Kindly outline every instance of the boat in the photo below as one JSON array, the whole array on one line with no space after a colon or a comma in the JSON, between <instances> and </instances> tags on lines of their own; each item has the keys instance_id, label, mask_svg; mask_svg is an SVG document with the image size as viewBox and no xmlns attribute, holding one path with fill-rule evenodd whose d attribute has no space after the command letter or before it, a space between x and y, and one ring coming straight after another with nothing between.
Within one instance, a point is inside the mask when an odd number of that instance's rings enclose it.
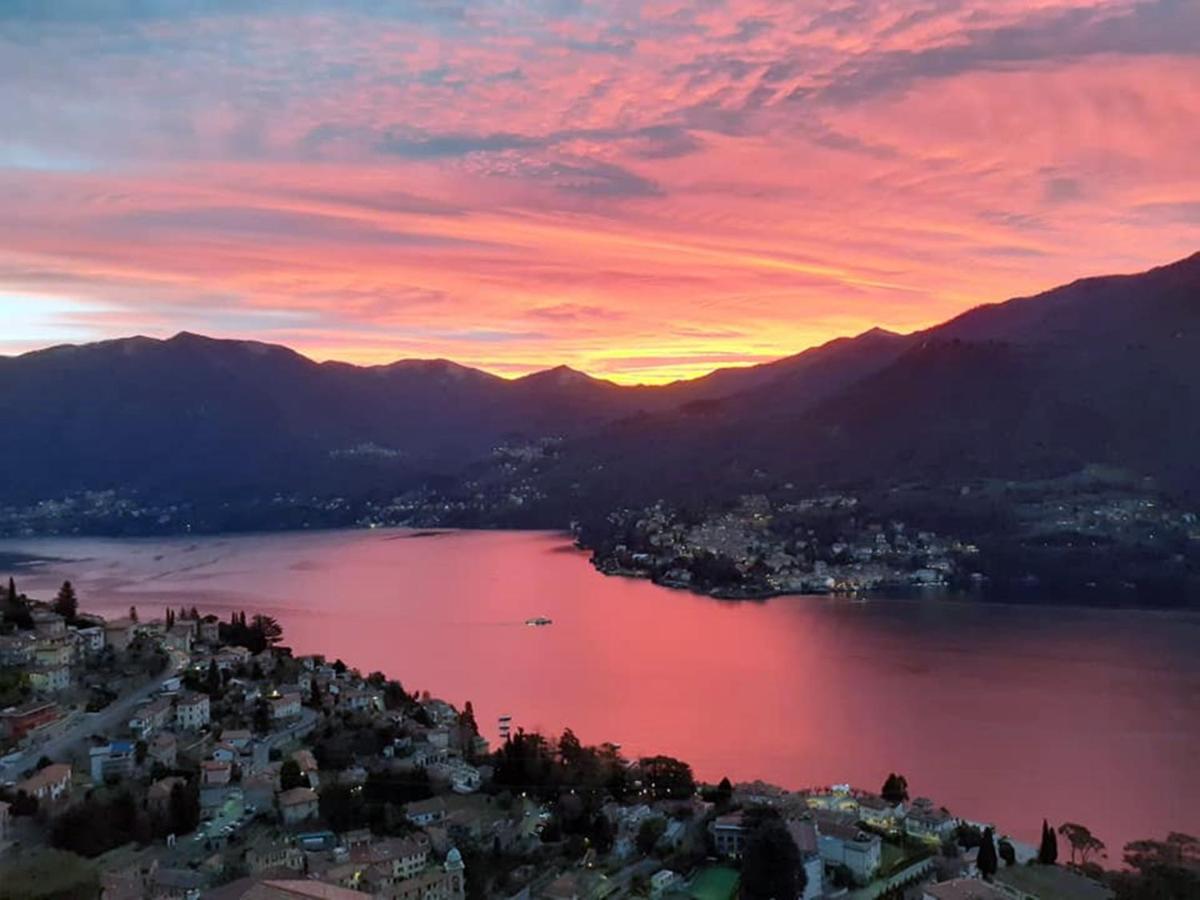
<instances>
[{"instance_id":1,"label":"boat","mask_svg":"<svg viewBox=\"0 0 1200 900\"><path fill-rule=\"evenodd\" d=\"M525 620L525 624L528 626L544 626L551 625L553 621L549 618L543 617L533 617Z\"/></svg>"}]
</instances>

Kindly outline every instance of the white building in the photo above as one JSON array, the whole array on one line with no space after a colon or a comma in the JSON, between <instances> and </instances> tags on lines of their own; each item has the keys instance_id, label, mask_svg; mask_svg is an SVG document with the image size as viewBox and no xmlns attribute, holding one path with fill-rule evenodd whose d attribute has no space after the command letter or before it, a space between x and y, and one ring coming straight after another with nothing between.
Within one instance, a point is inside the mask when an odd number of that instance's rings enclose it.
<instances>
[{"instance_id":1,"label":"white building","mask_svg":"<svg viewBox=\"0 0 1200 900\"><path fill-rule=\"evenodd\" d=\"M210 721L210 701L207 694L196 692L189 692L180 696L176 705L176 726L184 730L194 730L202 728L208 725Z\"/></svg>"}]
</instances>

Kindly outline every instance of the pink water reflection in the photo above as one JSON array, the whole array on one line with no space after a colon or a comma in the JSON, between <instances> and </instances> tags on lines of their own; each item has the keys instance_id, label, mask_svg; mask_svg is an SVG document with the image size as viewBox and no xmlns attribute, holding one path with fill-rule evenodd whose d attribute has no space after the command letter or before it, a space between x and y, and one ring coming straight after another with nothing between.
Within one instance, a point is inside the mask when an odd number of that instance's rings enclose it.
<instances>
[{"instance_id":1,"label":"pink water reflection","mask_svg":"<svg viewBox=\"0 0 1200 900\"><path fill-rule=\"evenodd\" d=\"M1200 833L1200 778L1191 760L1200 740L1199 619L1190 616L988 606L940 601L855 603L825 598L782 598L765 603L724 603L635 581L600 577L560 536L535 533L462 533L412 538L396 532L335 532L165 541L21 541L4 545L69 558L34 575L17 573L23 587L48 591L64 577L74 578L87 608L118 614L137 602L146 617L166 604L268 611L279 618L296 653L323 652L367 671L376 669L459 704L471 699L485 729L503 712L525 727L556 733L568 724L587 741L619 741L629 753L664 752L686 758L703 777L761 778L792 786L848 781L876 788L891 769L904 772L914 787L963 815L988 819L1025 840L1036 836L1042 819L1084 821L1115 849L1129 839L1180 830ZM530 616L549 616L554 626L536 629L522 624Z\"/></svg>"}]
</instances>

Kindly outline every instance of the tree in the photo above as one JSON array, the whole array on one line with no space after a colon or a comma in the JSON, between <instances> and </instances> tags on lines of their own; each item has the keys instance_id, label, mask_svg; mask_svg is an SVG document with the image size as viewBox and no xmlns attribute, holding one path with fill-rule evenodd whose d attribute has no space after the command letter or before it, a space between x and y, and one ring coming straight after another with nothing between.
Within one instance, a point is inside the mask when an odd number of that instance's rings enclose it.
<instances>
[{"instance_id":1,"label":"tree","mask_svg":"<svg viewBox=\"0 0 1200 900\"><path fill-rule=\"evenodd\" d=\"M998 868L998 860L993 831L990 827L984 830L979 848L976 865L981 875L987 880L991 880Z\"/></svg>"},{"instance_id":2,"label":"tree","mask_svg":"<svg viewBox=\"0 0 1200 900\"><path fill-rule=\"evenodd\" d=\"M786 826L775 816L760 822L747 840L743 854L741 882L742 896L751 900L792 900L803 893L807 881L799 850Z\"/></svg>"},{"instance_id":3,"label":"tree","mask_svg":"<svg viewBox=\"0 0 1200 900\"><path fill-rule=\"evenodd\" d=\"M1052 865L1056 863L1058 854L1057 839L1054 829L1050 827L1047 821L1043 820L1041 843L1040 843L1037 860L1039 864Z\"/></svg>"},{"instance_id":4,"label":"tree","mask_svg":"<svg viewBox=\"0 0 1200 900\"><path fill-rule=\"evenodd\" d=\"M688 764L668 756L655 756L641 759L640 764L642 779L650 789L651 794L656 800L669 799L685 799L695 794L695 784L692 770Z\"/></svg>"},{"instance_id":5,"label":"tree","mask_svg":"<svg viewBox=\"0 0 1200 900\"><path fill-rule=\"evenodd\" d=\"M211 696L215 697L220 693L221 685L221 676L219 668L215 659L210 659L206 680L206 692Z\"/></svg>"},{"instance_id":6,"label":"tree","mask_svg":"<svg viewBox=\"0 0 1200 900\"><path fill-rule=\"evenodd\" d=\"M1071 861L1074 865L1078 854L1078 864L1086 865L1093 854L1100 856L1105 856L1105 844L1093 835L1088 828L1077 823L1066 822L1058 828L1059 834L1066 838L1071 847Z\"/></svg>"},{"instance_id":7,"label":"tree","mask_svg":"<svg viewBox=\"0 0 1200 900\"><path fill-rule=\"evenodd\" d=\"M1172 832L1164 840L1140 840L1128 843L1124 848L1124 860L1129 871L1113 874L1112 879L1118 900L1174 900L1178 898L1191 898L1200 896L1200 840L1187 834Z\"/></svg>"},{"instance_id":8,"label":"tree","mask_svg":"<svg viewBox=\"0 0 1200 900\"><path fill-rule=\"evenodd\" d=\"M651 853L665 832L667 823L663 817L652 817L642 821L636 837L636 846L640 853L647 855Z\"/></svg>"},{"instance_id":9,"label":"tree","mask_svg":"<svg viewBox=\"0 0 1200 900\"><path fill-rule=\"evenodd\" d=\"M198 795L194 787L187 786L180 780L174 784L171 790L169 806L169 823L170 833L180 835L189 833L195 829L200 819L200 807Z\"/></svg>"},{"instance_id":10,"label":"tree","mask_svg":"<svg viewBox=\"0 0 1200 900\"><path fill-rule=\"evenodd\" d=\"M880 793L883 799L894 805L909 801L908 783L905 777L891 772L886 778Z\"/></svg>"},{"instance_id":11,"label":"tree","mask_svg":"<svg viewBox=\"0 0 1200 900\"><path fill-rule=\"evenodd\" d=\"M1007 839L1001 839L998 843L998 850L1000 858L1004 861L1006 866L1013 866L1017 864L1015 848L1013 844Z\"/></svg>"},{"instance_id":12,"label":"tree","mask_svg":"<svg viewBox=\"0 0 1200 900\"><path fill-rule=\"evenodd\" d=\"M165 625L168 630L172 629L176 620L174 610L168 607L165 612Z\"/></svg>"},{"instance_id":13,"label":"tree","mask_svg":"<svg viewBox=\"0 0 1200 900\"><path fill-rule=\"evenodd\" d=\"M129 609L129 613L128 617L132 622L137 623L138 621L138 615L136 606L131 605Z\"/></svg>"},{"instance_id":14,"label":"tree","mask_svg":"<svg viewBox=\"0 0 1200 900\"><path fill-rule=\"evenodd\" d=\"M302 772L298 763L293 759L289 759L283 762L280 771L280 790L285 791L298 787L309 787L309 782L306 775Z\"/></svg>"},{"instance_id":15,"label":"tree","mask_svg":"<svg viewBox=\"0 0 1200 900\"><path fill-rule=\"evenodd\" d=\"M572 767L578 764L583 752L582 744L571 728L566 728L558 741L558 751L560 759L565 766Z\"/></svg>"},{"instance_id":16,"label":"tree","mask_svg":"<svg viewBox=\"0 0 1200 900\"><path fill-rule=\"evenodd\" d=\"M719 809L723 809L727 808L732 800L733 792L733 787L728 777L723 777L717 786L715 798L716 804Z\"/></svg>"},{"instance_id":17,"label":"tree","mask_svg":"<svg viewBox=\"0 0 1200 900\"><path fill-rule=\"evenodd\" d=\"M75 622L78 611L78 599L71 583L68 579L62 585L54 601L53 606L54 611L63 617L69 624Z\"/></svg>"},{"instance_id":18,"label":"tree","mask_svg":"<svg viewBox=\"0 0 1200 900\"><path fill-rule=\"evenodd\" d=\"M33 625L32 616L25 598L17 593L14 580L10 577L4 602L3 615L4 622L22 629L31 629Z\"/></svg>"},{"instance_id":19,"label":"tree","mask_svg":"<svg viewBox=\"0 0 1200 900\"><path fill-rule=\"evenodd\" d=\"M253 729L260 734L265 734L271 731L271 710L266 698L260 698L256 704L253 717Z\"/></svg>"}]
</instances>

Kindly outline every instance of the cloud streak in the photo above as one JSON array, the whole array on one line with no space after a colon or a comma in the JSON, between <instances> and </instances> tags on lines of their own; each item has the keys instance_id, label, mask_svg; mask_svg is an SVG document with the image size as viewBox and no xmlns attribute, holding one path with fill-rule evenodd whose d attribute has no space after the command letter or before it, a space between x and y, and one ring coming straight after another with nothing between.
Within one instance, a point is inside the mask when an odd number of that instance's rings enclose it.
<instances>
[{"instance_id":1,"label":"cloud streak","mask_svg":"<svg viewBox=\"0 0 1200 900\"><path fill-rule=\"evenodd\" d=\"M659 381L779 356L878 324L898 331L926 326L971 306L1098 272L1139 269L1193 252L1200 243L1200 44L1200 6L1189 0L839 0L838 4L766 0L505 2L198 0L30 3L0 3L0 295L13 326L0 340L0 352L139 331L166 335L183 328L287 342L318 357L382 362L401 356L449 357L511 375L561 361L620 380Z\"/></svg>"}]
</instances>

